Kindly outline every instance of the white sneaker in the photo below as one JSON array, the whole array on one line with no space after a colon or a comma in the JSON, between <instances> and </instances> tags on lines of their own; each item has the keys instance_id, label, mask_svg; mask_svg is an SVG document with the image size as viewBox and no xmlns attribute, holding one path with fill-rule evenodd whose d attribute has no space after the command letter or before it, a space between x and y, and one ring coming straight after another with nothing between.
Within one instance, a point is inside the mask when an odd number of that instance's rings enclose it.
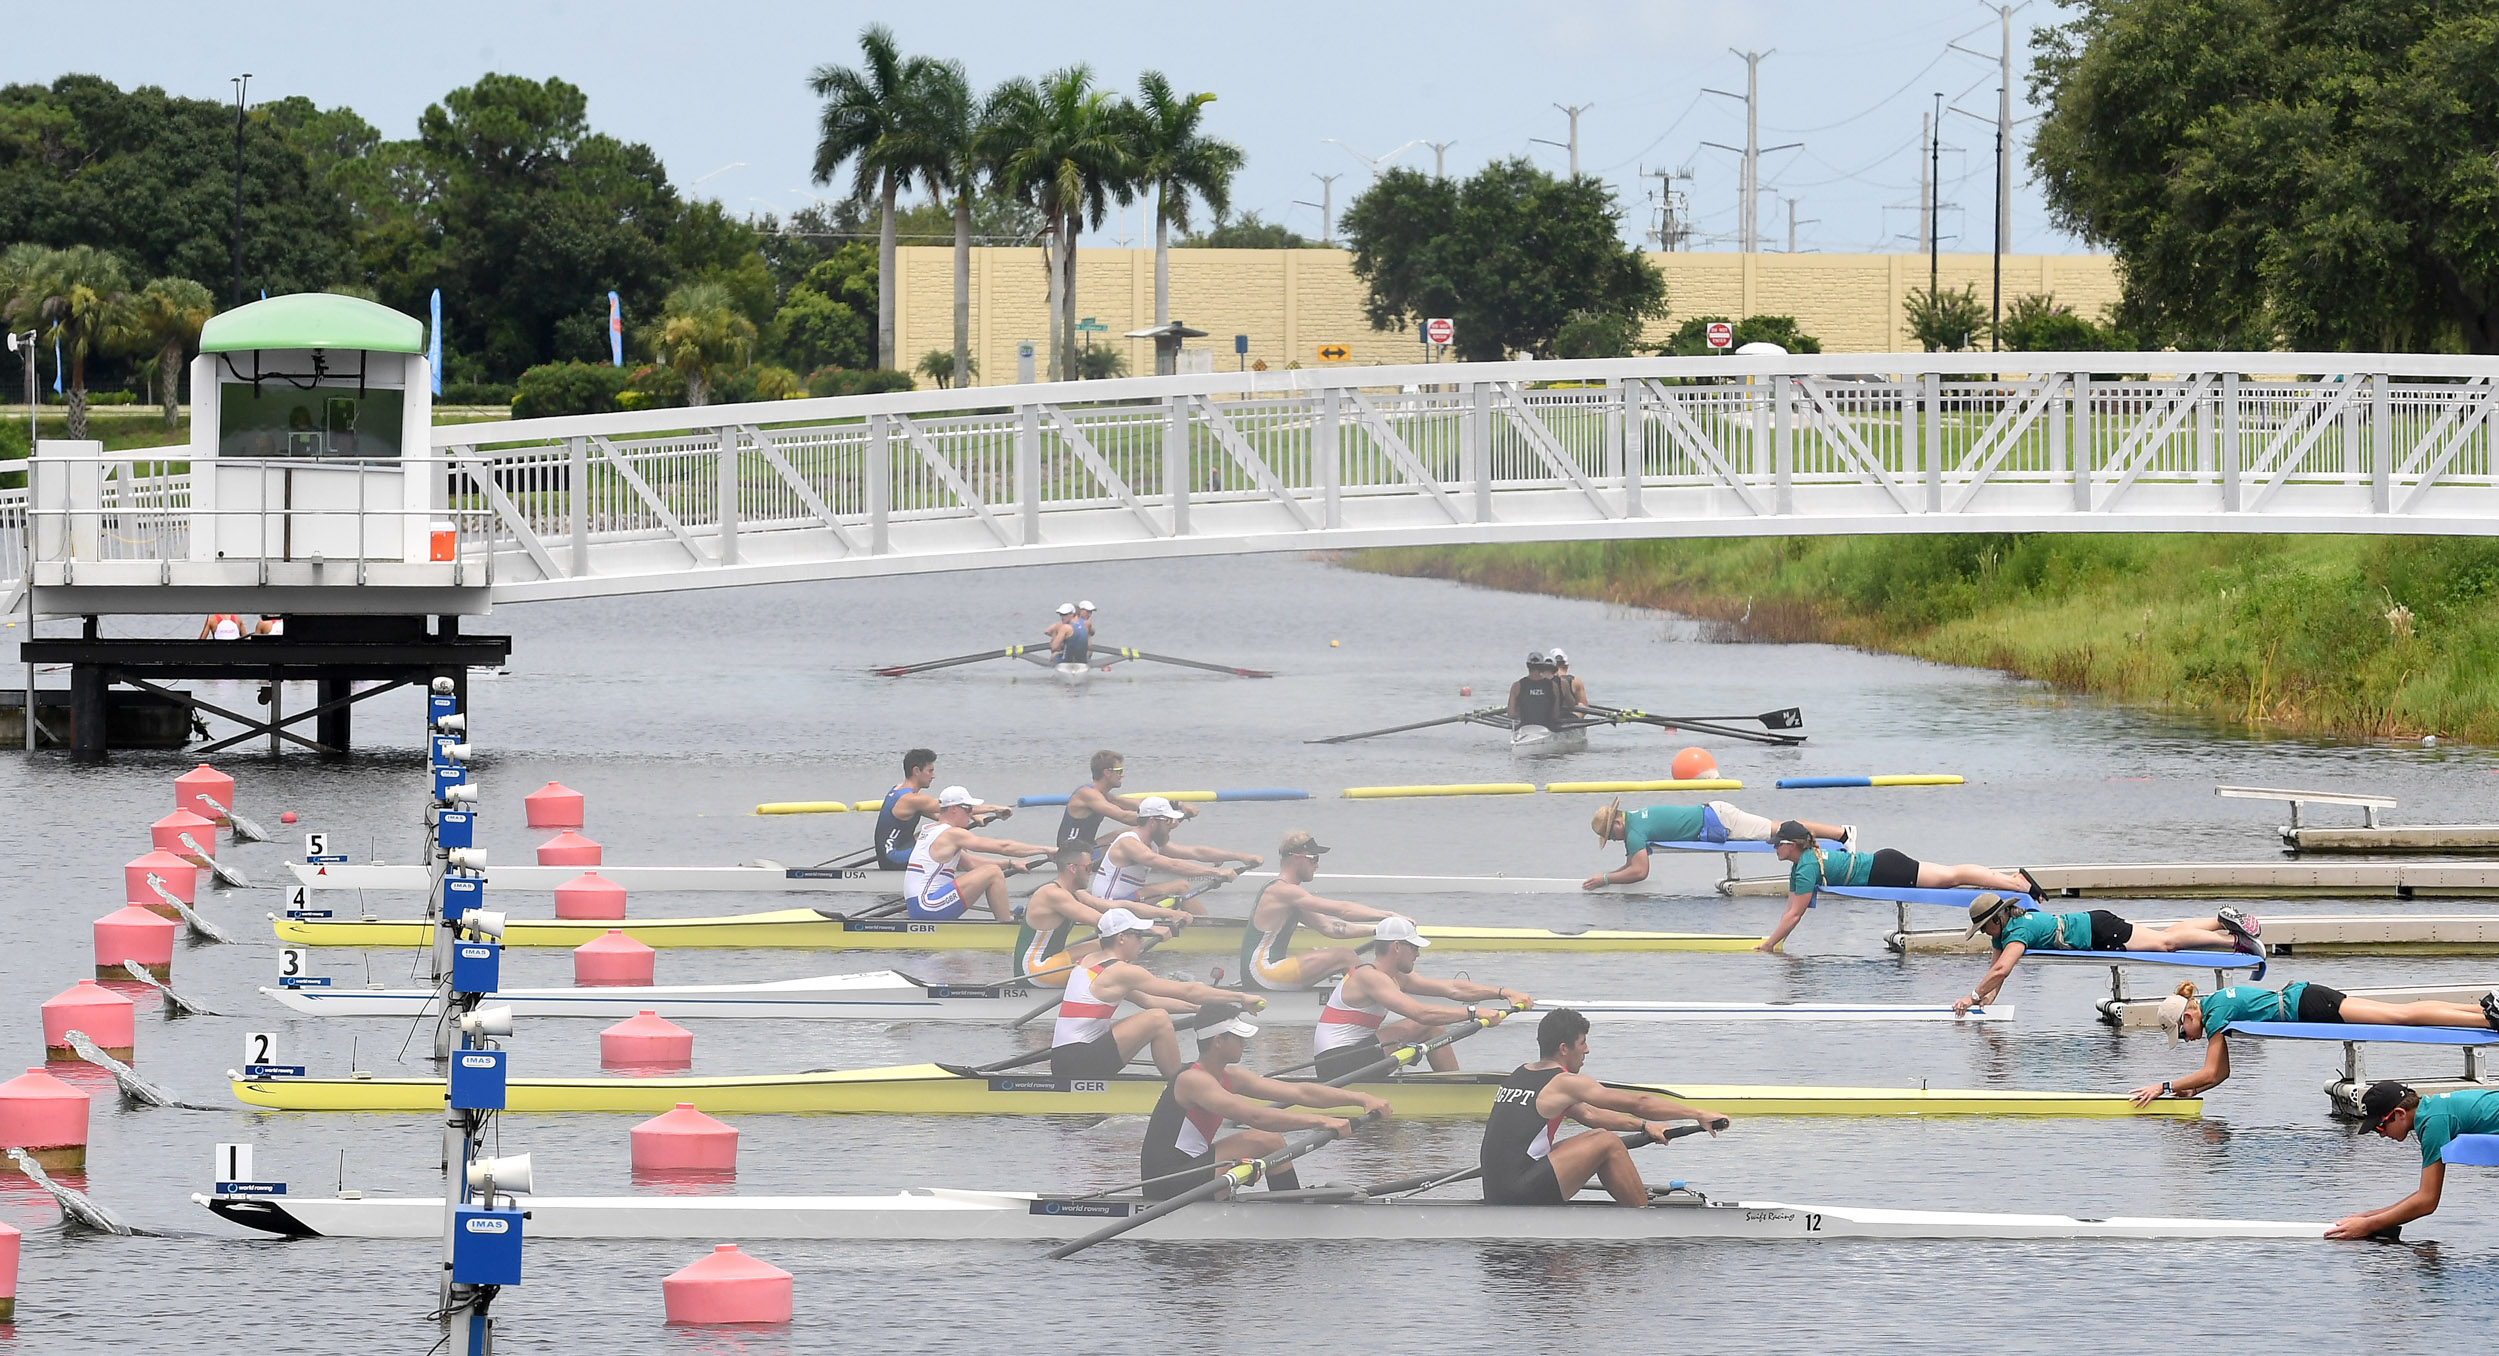
<instances>
[{"instance_id":1,"label":"white sneaker","mask_svg":"<svg viewBox=\"0 0 2499 1356\"><path fill-rule=\"evenodd\" d=\"M1842 846L1843 850L1853 854L1858 850L1859 838L1859 832L1857 826L1851 824L1842 826Z\"/></svg>"}]
</instances>

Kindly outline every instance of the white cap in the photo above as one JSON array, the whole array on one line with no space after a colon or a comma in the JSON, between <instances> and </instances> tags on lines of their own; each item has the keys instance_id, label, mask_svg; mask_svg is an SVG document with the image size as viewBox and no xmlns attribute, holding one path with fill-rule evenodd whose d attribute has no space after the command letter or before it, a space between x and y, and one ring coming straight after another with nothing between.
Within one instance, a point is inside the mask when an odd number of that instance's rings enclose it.
<instances>
[{"instance_id":1,"label":"white cap","mask_svg":"<svg viewBox=\"0 0 2499 1356\"><path fill-rule=\"evenodd\" d=\"M1420 948L1428 947L1433 943L1422 935L1414 921L1406 916L1392 915L1377 922L1373 938L1380 943L1405 942Z\"/></svg>"},{"instance_id":2,"label":"white cap","mask_svg":"<svg viewBox=\"0 0 2499 1356\"><path fill-rule=\"evenodd\" d=\"M1140 801L1137 812L1140 817L1179 820L1187 818L1186 814L1173 805L1169 799L1161 796L1147 796Z\"/></svg>"},{"instance_id":3,"label":"white cap","mask_svg":"<svg viewBox=\"0 0 2499 1356\"><path fill-rule=\"evenodd\" d=\"M1057 615L1063 616L1072 615L1077 609L1073 603L1062 603L1055 610Z\"/></svg>"},{"instance_id":4,"label":"white cap","mask_svg":"<svg viewBox=\"0 0 2499 1356\"><path fill-rule=\"evenodd\" d=\"M1259 1030L1257 1026L1235 1015L1230 1021L1199 1029L1201 1037L1219 1034L1227 1034L1246 1040L1255 1037Z\"/></svg>"},{"instance_id":5,"label":"white cap","mask_svg":"<svg viewBox=\"0 0 2499 1356\"><path fill-rule=\"evenodd\" d=\"M1096 610L1096 605L1090 600L1081 600L1076 604L1077 610L1088 612Z\"/></svg>"},{"instance_id":6,"label":"white cap","mask_svg":"<svg viewBox=\"0 0 2499 1356\"><path fill-rule=\"evenodd\" d=\"M2170 1044L2174 1046L2181 1040L2183 1023L2189 1000L2181 995L2173 994L2161 1000L2157 1008L2158 1022L2168 1035Z\"/></svg>"},{"instance_id":7,"label":"white cap","mask_svg":"<svg viewBox=\"0 0 2499 1356\"><path fill-rule=\"evenodd\" d=\"M1125 932L1150 930L1153 925L1132 911L1124 908L1113 908L1103 912L1096 926L1098 934L1104 941Z\"/></svg>"},{"instance_id":8,"label":"white cap","mask_svg":"<svg viewBox=\"0 0 2499 1356\"><path fill-rule=\"evenodd\" d=\"M1549 656L1557 666L1567 662L1567 656L1561 648L1556 647L1549 651Z\"/></svg>"},{"instance_id":9,"label":"white cap","mask_svg":"<svg viewBox=\"0 0 2499 1356\"><path fill-rule=\"evenodd\" d=\"M944 788L938 795L938 807L942 809L975 807L981 802L965 788L957 785Z\"/></svg>"}]
</instances>

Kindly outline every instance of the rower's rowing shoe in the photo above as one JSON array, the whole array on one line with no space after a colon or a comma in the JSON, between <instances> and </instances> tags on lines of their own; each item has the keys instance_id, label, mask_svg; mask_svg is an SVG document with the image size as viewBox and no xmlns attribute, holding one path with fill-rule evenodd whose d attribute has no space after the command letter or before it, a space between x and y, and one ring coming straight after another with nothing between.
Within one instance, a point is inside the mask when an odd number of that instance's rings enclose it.
<instances>
[{"instance_id":1,"label":"rower's rowing shoe","mask_svg":"<svg viewBox=\"0 0 2499 1356\"><path fill-rule=\"evenodd\" d=\"M1199 1201L1231 1196L1236 1190L1256 1183L1272 1170L1351 1133L1353 1129L1377 1119L1381 1113L1368 1110L1341 1131L1333 1127L1308 1131L1286 1139L1284 1147L1269 1155L1228 1165L1211 1181L1107 1225L1082 1238L1045 1253L1048 1260L1062 1260L1096 1244L1128 1232Z\"/></svg>"},{"instance_id":2,"label":"rower's rowing shoe","mask_svg":"<svg viewBox=\"0 0 2499 1356\"><path fill-rule=\"evenodd\" d=\"M1449 1170L1441 1174L1409 1177L1364 1188L1363 1192L1367 1197L1404 1199L1480 1177L1483 1170L1480 1164L1472 1167ZM1618 1132L1618 1137L1626 1148L1636 1149L1650 1143L1663 1143L1707 1130L1713 1133L1726 1128L1730 1123L1727 1118L1721 1117L1708 1124L1697 1122L1672 1128L1663 1136L1652 1137L1645 1129L1635 1132Z\"/></svg>"}]
</instances>

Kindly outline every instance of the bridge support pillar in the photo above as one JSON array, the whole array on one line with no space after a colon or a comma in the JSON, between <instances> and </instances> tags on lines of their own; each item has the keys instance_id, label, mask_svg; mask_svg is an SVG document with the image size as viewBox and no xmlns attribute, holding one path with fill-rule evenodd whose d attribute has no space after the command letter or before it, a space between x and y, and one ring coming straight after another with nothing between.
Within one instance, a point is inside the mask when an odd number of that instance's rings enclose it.
<instances>
[{"instance_id":1,"label":"bridge support pillar","mask_svg":"<svg viewBox=\"0 0 2499 1356\"><path fill-rule=\"evenodd\" d=\"M71 760L80 763L102 763L106 760L107 746L106 724L108 677L100 668L82 665L73 668L71 686Z\"/></svg>"},{"instance_id":2,"label":"bridge support pillar","mask_svg":"<svg viewBox=\"0 0 2499 1356\"><path fill-rule=\"evenodd\" d=\"M869 416L866 445L866 493L868 504L871 555L890 554L891 447L889 414L877 413Z\"/></svg>"},{"instance_id":3,"label":"bridge support pillar","mask_svg":"<svg viewBox=\"0 0 2499 1356\"><path fill-rule=\"evenodd\" d=\"M1775 512L1783 516L1795 514L1793 482L1793 434L1790 401L1793 379L1785 374L1770 378L1770 396L1772 404L1771 454L1775 485Z\"/></svg>"},{"instance_id":4,"label":"bridge support pillar","mask_svg":"<svg viewBox=\"0 0 2499 1356\"><path fill-rule=\"evenodd\" d=\"M2391 512L2391 470L2394 460L2388 373L2371 375L2371 429L2370 444L2371 486L2371 512L2382 514Z\"/></svg>"},{"instance_id":5,"label":"bridge support pillar","mask_svg":"<svg viewBox=\"0 0 2499 1356\"><path fill-rule=\"evenodd\" d=\"M1315 429L1313 450L1315 478L1322 494L1323 528L1332 529L1342 528L1341 482L1342 478L1341 446L1342 392L1332 385L1321 392L1319 418Z\"/></svg>"},{"instance_id":6,"label":"bridge support pillar","mask_svg":"<svg viewBox=\"0 0 2499 1356\"><path fill-rule=\"evenodd\" d=\"M1631 519L1646 516L1642 500L1645 471L1646 428L1641 409L1641 381L1609 378L1609 442L1621 480L1624 516Z\"/></svg>"},{"instance_id":7,"label":"bridge support pillar","mask_svg":"<svg viewBox=\"0 0 2499 1356\"><path fill-rule=\"evenodd\" d=\"M2240 375L2233 372L2223 374L2216 457L2223 512L2237 512L2241 510L2240 439Z\"/></svg>"},{"instance_id":8,"label":"bridge support pillar","mask_svg":"<svg viewBox=\"0 0 2499 1356\"><path fill-rule=\"evenodd\" d=\"M1191 534L1189 502L1193 474L1189 398L1185 395L1174 395L1169 398L1165 439L1165 487L1170 506L1170 524L1173 537L1182 537Z\"/></svg>"},{"instance_id":9,"label":"bridge support pillar","mask_svg":"<svg viewBox=\"0 0 2499 1356\"><path fill-rule=\"evenodd\" d=\"M1920 377L1920 400L1927 513L1940 513L1943 509L1942 449L1941 427L1942 413L1941 379L1939 374L1930 372Z\"/></svg>"},{"instance_id":10,"label":"bridge support pillar","mask_svg":"<svg viewBox=\"0 0 2499 1356\"><path fill-rule=\"evenodd\" d=\"M1026 545L1037 545L1041 540L1040 519L1042 488L1040 445L1039 406L1027 404L1019 408L1016 430L1014 471L1017 497L1020 508L1020 541Z\"/></svg>"},{"instance_id":11,"label":"bridge support pillar","mask_svg":"<svg viewBox=\"0 0 2499 1356\"><path fill-rule=\"evenodd\" d=\"M2092 446L2093 423L2090 373L2082 372L2073 376L2073 394L2072 429L2068 442L2067 466L2072 485L2072 504L2077 512L2089 512L2092 507L2092 476L2095 464Z\"/></svg>"},{"instance_id":12,"label":"bridge support pillar","mask_svg":"<svg viewBox=\"0 0 2499 1356\"><path fill-rule=\"evenodd\" d=\"M1463 425L1462 446L1463 471L1471 487L1472 521L1483 524L1493 521L1491 497L1491 410L1492 388L1490 383L1478 381L1468 384L1469 403Z\"/></svg>"},{"instance_id":13,"label":"bridge support pillar","mask_svg":"<svg viewBox=\"0 0 2499 1356\"><path fill-rule=\"evenodd\" d=\"M316 682L316 740L331 757L344 757L350 748L352 732L352 706L348 700L354 690L351 679L324 673Z\"/></svg>"}]
</instances>

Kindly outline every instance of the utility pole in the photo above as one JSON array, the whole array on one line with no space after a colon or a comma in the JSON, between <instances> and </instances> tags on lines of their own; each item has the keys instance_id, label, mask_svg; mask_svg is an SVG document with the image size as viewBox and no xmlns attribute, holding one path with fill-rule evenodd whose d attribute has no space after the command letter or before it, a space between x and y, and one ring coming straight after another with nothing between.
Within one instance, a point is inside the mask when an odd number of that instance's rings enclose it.
<instances>
[{"instance_id":1,"label":"utility pole","mask_svg":"<svg viewBox=\"0 0 2499 1356\"><path fill-rule=\"evenodd\" d=\"M1928 161L1923 158L1918 163L1920 179L1917 206L1917 228L1918 252L1929 252L1933 234L1930 210L1935 190L1935 181ZM1930 114L1921 113L1920 145L1925 146L1934 135Z\"/></svg>"},{"instance_id":2,"label":"utility pole","mask_svg":"<svg viewBox=\"0 0 2499 1356\"><path fill-rule=\"evenodd\" d=\"M1569 122L1568 143L1568 161L1570 177L1575 180L1580 175L1578 117L1595 105L1566 106L1555 103L1555 109L1565 112Z\"/></svg>"},{"instance_id":3,"label":"utility pole","mask_svg":"<svg viewBox=\"0 0 2499 1356\"><path fill-rule=\"evenodd\" d=\"M1690 180L1692 176L1690 168L1675 170L1639 171L1637 177L1644 179L1652 177L1660 179L1660 187L1653 196L1659 213L1648 236L1662 252L1680 251L1691 233L1673 186L1676 179Z\"/></svg>"},{"instance_id":4,"label":"utility pole","mask_svg":"<svg viewBox=\"0 0 2499 1356\"><path fill-rule=\"evenodd\" d=\"M1739 152L1742 157L1739 179L1739 229L1741 252L1757 252L1762 239L1758 230L1759 160L1763 154L1798 147L1803 143L1791 143L1765 148L1758 144L1758 62L1774 52L1739 52L1729 49L1731 53L1743 57L1747 64L1746 92L1740 96L1727 91L1707 89L1703 92L1743 100L1746 110L1746 141L1742 149L1710 141L1702 144Z\"/></svg>"},{"instance_id":5,"label":"utility pole","mask_svg":"<svg viewBox=\"0 0 2499 1356\"><path fill-rule=\"evenodd\" d=\"M1999 65L1998 114L1996 120L1996 212L1991 311L1991 348L1993 347L1992 320L2000 320L2002 307L2002 261L2010 235L2011 124L2012 50L2011 15L2024 5L1994 4L2000 23L2000 51L1992 57ZM1947 45L1966 54L1988 59L1991 55L1953 43Z\"/></svg>"},{"instance_id":6,"label":"utility pole","mask_svg":"<svg viewBox=\"0 0 2499 1356\"><path fill-rule=\"evenodd\" d=\"M1323 186L1323 201L1319 205L1323 218L1323 245L1333 246L1333 183L1344 176L1340 174L1319 174L1314 172L1311 177L1320 180Z\"/></svg>"},{"instance_id":7,"label":"utility pole","mask_svg":"<svg viewBox=\"0 0 2499 1356\"><path fill-rule=\"evenodd\" d=\"M1454 140L1443 142L1430 142L1424 143L1433 149L1435 156L1435 180L1445 179L1445 154L1447 149L1458 143Z\"/></svg>"},{"instance_id":8,"label":"utility pole","mask_svg":"<svg viewBox=\"0 0 2499 1356\"><path fill-rule=\"evenodd\" d=\"M1936 200L1940 195L1940 142L1941 94L1938 90L1934 95L1935 105L1929 140L1929 174L1930 190L1927 206L1927 231L1930 266L1929 305L1935 304L1939 282L1939 236Z\"/></svg>"},{"instance_id":9,"label":"utility pole","mask_svg":"<svg viewBox=\"0 0 2499 1356\"><path fill-rule=\"evenodd\" d=\"M241 306L243 297L242 256L243 146L245 123L245 96L251 72L232 78L236 90L235 185L232 237L232 283L229 309Z\"/></svg>"},{"instance_id":10,"label":"utility pole","mask_svg":"<svg viewBox=\"0 0 2499 1356\"><path fill-rule=\"evenodd\" d=\"M1801 223L1795 213L1800 199L1791 196L1784 199L1787 207L1787 253L1793 254L1798 252L1797 229L1800 224L1819 224L1817 219L1806 219Z\"/></svg>"}]
</instances>

